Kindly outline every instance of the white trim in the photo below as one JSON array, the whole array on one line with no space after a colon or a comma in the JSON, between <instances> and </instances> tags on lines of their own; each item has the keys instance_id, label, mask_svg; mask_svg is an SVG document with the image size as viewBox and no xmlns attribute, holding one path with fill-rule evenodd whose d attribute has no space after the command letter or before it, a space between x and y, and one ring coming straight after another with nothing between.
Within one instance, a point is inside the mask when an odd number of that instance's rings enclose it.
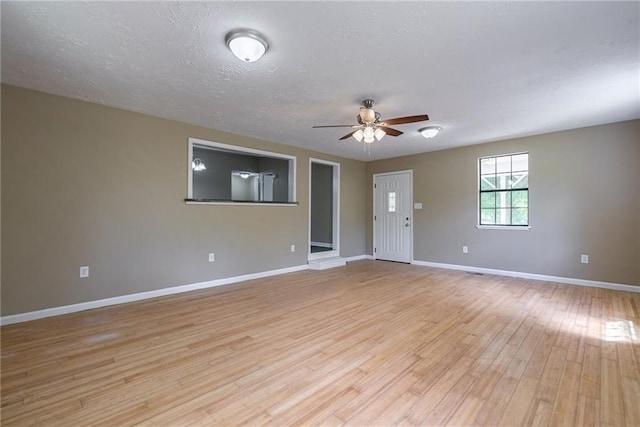
<instances>
[{"instance_id":1,"label":"white trim","mask_svg":"<svg viewBox=\"0 0 640 427\"><path fill-rule=\"evenodd\" d=\"M0 325L5 325L29 321L87 310L114 305L126 303L196 290L226 285L244 281L268 277L283 274L300 271L308 269L308 264L303 265L267 271L226 278L172 287L150 291L114 297L98 300L51 308L35 311L0 317Z\"/></svg>"},{"instance_id":2,"label":"white trim","mask_svg":"<svg viewBox=\"0 0 640 427\"><path fill-rule=\"evenodd\" d=\"M531 226L511 226L489 225L476 225L475 227L478 229L482 229L503 230L518 230L522 231L526 230L530 230Z\"/></svg>"},{"instance_id":3,"label":"white trim","mask_svg":"<svg viewBox=\"0 0 640 427\"><path fill-rule=\"evenodd\" d=\"M308 261L339 256L340 250L340 163L325 160L311 157L309 159L309 176L308 178L309 192L308 227ZM311 203L312 192L311 188L312 182L312 163L324 164L332 167L333 177L333 196L332 229L332 237L333 243L328 246L322 246L322 243L315 246L330 247L334 250L314 253L311 253L311 245L315 243L311 241Z\"/></svg>"},{"instance_id":4,"label":"white trim","mask_svg":"<svg viewBox=\"0 0 640 427\"><path fill-rule=\"evenodd\" d=\"M187 190L187 197L192 199L193 193L193 172L192 168L193 156L193 145L189 137L188 148L188 155L187 162L188 160L187 169L188 173Z\"/></svg>"},{"instance_id":5,"label":"white trim","mask_svg":"<svg viewBox=\"0 0 640 427\"><path fill-rule=\"evenodd\" d=\"M309 270L322 270L339 267L342 267L346 265L346 261L344 258L337 256L338 257L326 258L322 259L313 261L309 261Z\"/></svg>"},{"instance_id":6,"label":"white trim","mask_svg":"<svg viewBox=\"0 0 640 427\"><path fill-rule=\"evenodd\" d=\"M334 246L330 243L316 242L311 241L313 242L310 242L310 245L313 246L321 247L326 248L331 248Z\"/></svg>"},{"instance_id":7,"label":"white trim","mask_svg":"<svg viewBox=\"0 0 640 427\"><path fill-rule=\"evenodd\" d=\"M359 255L355 256L347 257L344 258L347 263L361 260L372 260L374 259L372 255L368 255L366 254L364 255Z\"/></svg>"},{"instance_id":8,"label":"white trim","mask_svg":"<svg viewBox=\"0 0 640 427\"><path fill-rule=\"evenodd\" d=\"M213 202L191 201L186 201L186 204L191 205L224 205L247 206L280 206L297 207L298 203L294 202L290 203L274 203L252 202Z\"/></svg>"},{"instance_id":9,"label":"white trim","mask_svg":"<svg viewBox=\"0 0 640 427\"><path fill-rule=\"evenodd\" d=\"M311 253L308 254L308 261L313 261L322 259L327 258L331 258L338 257L339 255L339 251L337 250L333 250L329 251L323 251L319 252Z\"/></svg>"},{"instance_id":10,"label":"white trim","mask_svg":"<svg viewBox=\"0 0 640 427\"><path fill-rule=\"evenodd\" d=\"M138 293L58 307L0 317L0 325L6 325L34 320L92 309L142 300L230 284L299 271L307 270L309 264L232 277ZM640 293L640 286L587 280L527 273L431 262L414 260L410 264L422 266L483 273L560 283ZM373 260L374 256L365 254L343 258L347 262L353 262L363 260Z\"/></svg>"},{"instance_id":11,"label":"white trim","mask_svg":"<svg viewBox=\"0 0 640 427\"><path fill-rule=\"evenodd\" d=\"M290 161L289 174L289 200L293 201L297 200L296 194L296 187L297 181L296 179L297 157L291 155L255 149L247 147L227 144L190 137L188 139L188 180L187 199L193 199L193 184L191 163L193 155L193 144L203 145L229 151L236 152L261 155L267 157L284 159ZM239 203L209 202L197 202L207 204L221 204L242 205ZM246 205L256 206L257 205L263 205L259 203L247 203ZM288 206L288 204L270 204L277 206ZM187 202L188 204L194 202Z\"/></svg>"},{"instance_id":12,"label":"white trim","mask_svg":"<svg viewBox=\"0 0 640 427\"><path fill-rule=\"evenodd\" d=\"M227 144L211 141L190 137L189 140L189 144L193 145L194 144L203 145L217 148L227 150L234 152L241 152L245 153L261 155L269 157L279 157L291 160L296 160L296 156L274 152L250 148L248 147Z\"/></svg>"},{"instance_id":13,"label":"white trim","mask_svg":"<svg viewBox=\"0 0 640 427\"><path fill-rule=\"evenodd\" d=\"M514 156L524 154L529 154L529 151L520 151L518 152L509 153L503 154L497 154L489 155L478 157L478 159L484 159L498 157Z\"/></svg>"},{"instance_id":14,"label":"white trim","mask_svg":"<svg viewBox=\"0 0 640 427\"><path fill-rule=\"evenodd\" d=\"M490 274L551 282L583 286L593 287L606 289L640 293L640 286L635 286L631 285L581 279L520 272L485 268L423 261L413 260L410 264L429 267L457 270L478 273Z\"/></svg>"},{"instance_id":15,"label":"white trim","mask_svg":"<svg viewBox=\"0 0 640 427\"><path fill-rule=\"evenodd\" d=\"M413 169L408 169L410 170L403 170L388 172L383 173L379 173L373 174L374 178L376 176L382 176L393 175L403 173L409 173L413 174Z\"/></svg>"}]
</instances>

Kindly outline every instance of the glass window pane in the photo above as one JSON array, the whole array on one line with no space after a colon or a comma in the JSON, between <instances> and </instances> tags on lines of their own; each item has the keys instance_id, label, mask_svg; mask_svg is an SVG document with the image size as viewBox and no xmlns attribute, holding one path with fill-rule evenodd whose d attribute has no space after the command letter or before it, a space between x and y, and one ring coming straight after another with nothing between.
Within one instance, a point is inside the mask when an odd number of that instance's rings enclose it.
<instances>
[{"instance_id":1,"label":"glass window pane","mask_svg":"<svg viewBox=\"0 0 640 427\"><path fill-rule=\"evenodd\" d=\"M480 224L488 225L492 225L495 224L495 209L481 209L481 220Z\"/></svg>"},{"instance_id":2,"label":"glass window pane","mask_svg":"<svg viewBox=\"0 0 640 427\"><path fill-rule=\"evenodd\" d=\"M526 153L524 154L516 155L512 156L512 171L528 171L528 154Z\"/></svg>"},{"instance_id":3,"label":"glass window pane","mask_svg":"<svg viewBox=\"0 0 640 427\"><path fill-rule=\"evenodd\" d=\"M526 190L522 190L520 191L513 191L512 194L512 207L517 208L529 207L528 206L528 191Z\"/></svg>"},{"instance_id":4,"label":"glass window pane","mask_svg":"<svg viewBox=\"0 0 640 427\"><path fill-rule=\"evenodd\" d=\"M388 195L388 212L396 212L396 192L389 192Z\"/></svg>"},{"instance_id":5,"label":"glass window pane","mask_svg":"<svg viewBox=\"0 0 640 427\"><path fill-rule=\"evenodd\" d=\"M489 175L487 176L482 176L480 182L480 186L481 190L494 190L498 187L496 187L496 183L497 177L494 175Z\"/></svg>"},{"instance_id":6,"label":"glass window pane","mask_svg":"<svg viewBox=\"0 0 640 427\"><path fill-rule=\"evenodd\" d=\"M511 206L511 192L505 191L501 191L503 192L496 192L496 206L500 208L510 208Z\"/></svg>"},{"instance_id":7,"label":"glass window pane","mask_svg":"<svg viewBox=\"0 0 640 427\"><path fill-rule=\"evenodd\" d=\"M495 193L491 192L492 193L481 193L480 203L480 207L481 209L488 208L494 208L496 207L495 200Z\"/></svg>"},{"instance_id":8,"label":"glass window pane","mask_svg":"<svg viewBox=\"0 0 640 427\"><path fill-rule=\"evenodd\" d=\"M499 173L511 172L511 156L505 156L501 157L497 157L496 160L496 171L499 175Z\"/></svg>"},{"instance_id":9,"label":"glass window pane","mask_svg":"<svg viewBox=\"0 0 640 427\"><path fill-rule=\"evenodd\" d=\"M486 158L484 159L480 159L480 162L481 174L494 174L495 172L495 158Z\"/></svg>"},{"instance_id":10,"label":"glass window pane","mask_svg":"<svg viewBox=\"0 0 640 427\"><path fill-rule=\"evenodd\" d=\"M512 225L528 225L528 208L514 208L512 211Z\"/></svg>"},{"instance_id":11,"label":"glass window pane","mask_svg":"<svg viewBox=\"0 0 640 427\"><path fill-rule=\"evenodd\" d=\"M517 188L528 188L528 173L526 172L522 172L518 173L514 173L511 178L512 184L512 188L516 189Z\"/></svg>"},{"instance_id":12,"label":"glass window pane","mask_svg":"<svg viewBox=\"0 0 640 427\"><path fill-rule=\"evenodd\" d=\"M511 179L510 181L511 175L509 174L498 174L496 178L497 185L497 189L510 189L511 187Z\"/></svg>"},{"instance_id":13,"label":"glass window pane","mask_svg":"<svg viewBox=\"0 0 640 427\"><path fill-rule=\"evenodd\" d=\"M503 225L510 225L511 223L511 209L505 208L501 209L496 209L496 224Z\"/></svg>"}]
</instances>

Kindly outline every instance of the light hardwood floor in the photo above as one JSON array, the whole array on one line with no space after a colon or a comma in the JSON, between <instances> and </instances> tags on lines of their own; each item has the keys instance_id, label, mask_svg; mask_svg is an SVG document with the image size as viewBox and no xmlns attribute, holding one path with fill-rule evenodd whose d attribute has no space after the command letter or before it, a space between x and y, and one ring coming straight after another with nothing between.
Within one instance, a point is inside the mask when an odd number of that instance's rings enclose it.
<instances>
[{"instance_id":1,"label":"light hardwood floor","mask_svg":"<svg viewBox=\"0 0 640 427\"><path fill-rule=\"evenodd\" d=\"M2 327L2 425L230 425L343 425L640 425L640 294L427 268L385 262L363 261L327 271L308 271Z\"/></svg>"}]
</instances>

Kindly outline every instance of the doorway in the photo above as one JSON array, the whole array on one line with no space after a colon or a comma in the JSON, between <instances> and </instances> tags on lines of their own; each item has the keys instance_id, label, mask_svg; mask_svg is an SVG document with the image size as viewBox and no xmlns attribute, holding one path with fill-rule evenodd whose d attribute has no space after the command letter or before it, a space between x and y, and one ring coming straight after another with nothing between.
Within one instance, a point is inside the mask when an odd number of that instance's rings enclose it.
<instances>
[{"instance_id":1,"label":"doorway","mask_svg":"<svg viewBox=\"0 0 640 427\"><path fill-rule=\"evenodd\" d=\"M340 167L339 163L310 158L309 169L309 234L308 259L313 260L339 256L339 209Z\"/></svg>"},{"instance_id":2,"label":"doorway","mask_svg":"<svg viewBox=\"0 0 640 427\"><path fill-rule=\"evenodd\" d=\"M373 224L374 259L411 263L413 254L412 231L413 218L412 213L412 192L413 170L387 173L373 174L374 185L373 194L373 207L374 219Z\"/></svg>"}]
</instances>

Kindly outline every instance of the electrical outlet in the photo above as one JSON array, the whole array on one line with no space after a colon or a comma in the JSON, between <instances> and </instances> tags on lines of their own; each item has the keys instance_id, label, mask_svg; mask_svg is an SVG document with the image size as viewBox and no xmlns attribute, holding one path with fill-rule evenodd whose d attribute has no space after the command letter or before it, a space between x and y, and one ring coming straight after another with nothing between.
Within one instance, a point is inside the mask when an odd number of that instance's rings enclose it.
<instances>
[{"instance_id":1,"label":"electrical outlet","mask_svg":"<svg viewBox=\"0 0 640 427\"><path fill-rule=\"evenodd\" d=\"M584 254L582 254L580 259L581 263L586 264L590 263L589 262L589 256Z\"/></svg>"},{"instance_id":2,"label":"electrical outlet","mask_svg":"<svg viewBox=\"0 0 640 427\"><path fill-rule=\"evenodd\" d=\"M210 262L214 262L215 260L215 254L213 253L209 253L208 256L208 261Z\"/></svg>"},{"instance_id":3,"label":"electrical outlet","mask_svg":"<svg viewBox=\"0 0 640 427\"><path fill-rule=\"evenodd\" d=\"M468 246L463 246L462 248L462 252L465 254L469 253L468 252Z\"/></svg>"},{"instance_id":4,"label":"electrical outlet","mask_svg":"<svg viewBox=\"0 0 640 427\"><path fill-rule=\"evenodd\" d=\"M80 278L85 278L89 277L89 266L84 266L80 267Z\"/></svg>"},{"instance_id":5,"label":"electrical outlet","mask_svg":"<svg viewBox=\"0 0 640 427\"><path fill-rule=\"evenodd\" d=\"M293 252L295 252L295 246L293 243L290 247L290 251Z\"/></svg>"}]
</instances>

